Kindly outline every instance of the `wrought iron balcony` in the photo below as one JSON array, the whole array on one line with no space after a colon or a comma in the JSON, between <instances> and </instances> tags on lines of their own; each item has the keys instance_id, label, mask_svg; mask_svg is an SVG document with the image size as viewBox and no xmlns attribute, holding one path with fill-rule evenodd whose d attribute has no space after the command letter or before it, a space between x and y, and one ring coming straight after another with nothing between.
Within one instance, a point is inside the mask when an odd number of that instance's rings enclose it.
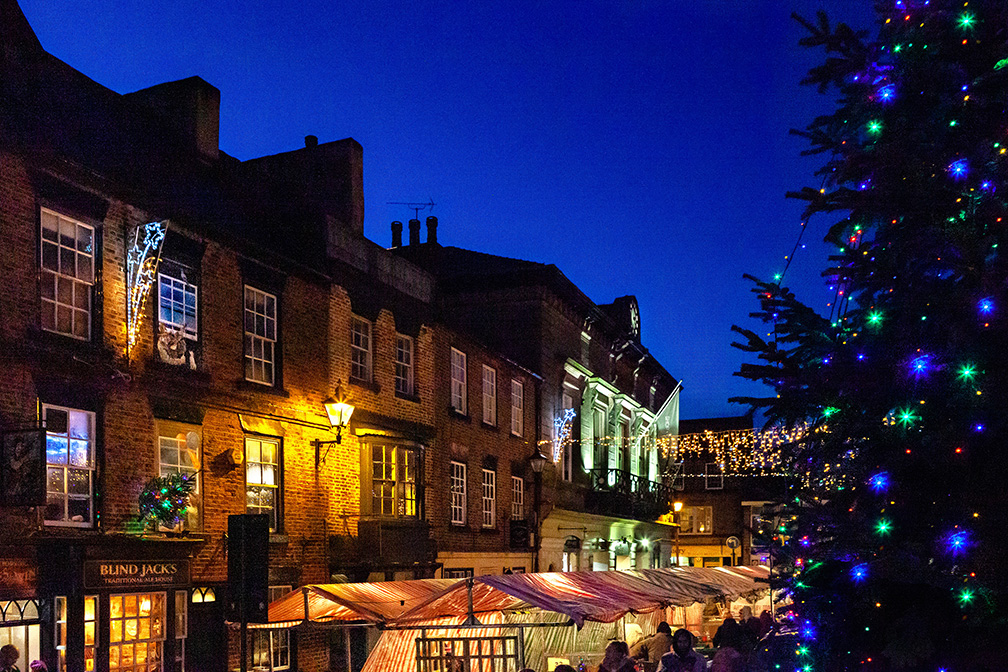
<instances>
[{"instance_id":1,"label":"wrought iron balcony","mask_svg":"<svg viewBox=\"0 0 1008 672\"><path fill-rule=\"evenodd\" d=\"M606 515L613 515L652 521L670 509L670 489L660 482L652 481L643 476L633 474L626 469L589 469L590 485L585 501L587 509L591 512Z\"/></svg>"}]
</instances>

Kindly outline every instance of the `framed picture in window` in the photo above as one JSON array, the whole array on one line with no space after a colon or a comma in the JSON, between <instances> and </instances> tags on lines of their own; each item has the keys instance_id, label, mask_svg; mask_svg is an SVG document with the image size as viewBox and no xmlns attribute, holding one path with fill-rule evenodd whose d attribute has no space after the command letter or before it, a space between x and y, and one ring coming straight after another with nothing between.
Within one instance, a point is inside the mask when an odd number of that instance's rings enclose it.
<instances>
[{"instance_id":1,"label":"framed picture in window","mask_svg":"<svg viewBox=\"0 0 1008 672\"><path fill-rule=\"evenodd\" d=\"M46 504L44 438L44 429L29 429L3 432L0 441L0 504L7 506L41 506Z\"/></svg>"}]
</instances>

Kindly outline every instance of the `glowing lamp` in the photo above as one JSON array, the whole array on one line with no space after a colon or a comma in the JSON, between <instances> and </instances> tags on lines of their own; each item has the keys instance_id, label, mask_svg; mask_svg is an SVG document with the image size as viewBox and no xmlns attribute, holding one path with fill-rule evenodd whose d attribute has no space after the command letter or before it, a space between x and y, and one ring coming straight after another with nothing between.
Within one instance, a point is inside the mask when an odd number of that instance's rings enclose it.
<instances>
[{"instance_id":1,"label":"glowing lamp","mask_svg":"<svg viewBox=\"0 0 1008 672\"><path fill-rule=\"evenodd\" d=\"M341 431L348 426L351 417L355 409L353 405L348 402L346 396L342 393L341 386L341 382L338 382L333 396L327 398L323 403L332 428L336 430L337 434L336 443L341 443Z\"/></svg>"},{"instance_id":2,"label":"glowing lamp","mask_svg":"<svg viewBox=\"0 0 1008 672\"><path fill-rule=\"evenodd\" d=\"M545 465L548 460L546 456L542 455L537 447L536 453L529 458L529 463L534 473L541 474Z\"/></svg>"}]
</instances>

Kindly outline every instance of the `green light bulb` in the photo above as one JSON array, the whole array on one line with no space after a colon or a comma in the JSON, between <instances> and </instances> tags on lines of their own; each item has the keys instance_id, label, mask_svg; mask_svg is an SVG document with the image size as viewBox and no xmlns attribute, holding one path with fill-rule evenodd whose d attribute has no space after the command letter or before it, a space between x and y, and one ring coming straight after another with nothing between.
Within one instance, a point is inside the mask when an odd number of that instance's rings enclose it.
<instances>
[{"instance_id":1,"label":"green light bulb","mask_svg":"<svg viewBox=\"0 0 1008 672\"><path fill-rule=\"evenodd\" d=\"M971 364L964 364L960 369L958 375L962 380L967 381L971 380L976 374L975 367Z\"/></svg>"},{"instance_id":2,"label":"green light bulb","mask_svg":"<svg viewBox=\"0 0 1008 672\"><path fill-rule=\"evenodd\" d=\"M959 18L958 23L959 27L963 29L969 29L973 26L974 18L971 14L967 13L963 13Z\"/></svg>"},{"instance_id":3,"label":"green light bulb","mask_svg":"<svg viewBox=\"0 0 1008 672\"><path fill-rule=\"evenodd\" d=\"M891 524L888 520L882 519L877 523L876 528L876 532L880 535L885 535L890 532Z\"/></svg>"}]
</instances>

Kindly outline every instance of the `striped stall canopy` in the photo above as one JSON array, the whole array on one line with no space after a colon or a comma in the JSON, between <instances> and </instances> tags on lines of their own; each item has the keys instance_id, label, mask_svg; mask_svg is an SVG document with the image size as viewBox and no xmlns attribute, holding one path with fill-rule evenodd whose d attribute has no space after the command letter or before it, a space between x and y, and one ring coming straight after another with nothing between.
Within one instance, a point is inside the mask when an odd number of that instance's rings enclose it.
<instances>
[{"instance_id":1,"label":"striped stall canopy","mask_svg":"<svg viewBox=\"0 0 1008 672\"><path fill-rule=\"evenodd\" d=\"M421 579L370 583L318 584L304 586L276 600L269 605L269 623L260 625L250 624L251 628L286 628L306 622L317 623L382 623L397 617L430 597L439 593L457 583L454 579Z\"/></svg>"},{"instance_id":2,"label":"striped stall canopy","mask_svg":"<svg viewBox=\"0 0 1008 672\"><path fill-rule=\"evenodd\" d=\"M664 569L589 572L559 572L478 577L472 580L471 597L466 581L461 581L424 600L389 623L390 627L415 625L446 617L467 615L471 598L472 614L537 610L564 614L580 627L585 621L612 622L627 613L645 613L670 606L686 606L715 597L733 598L767 589L766 568L708 568L680 567Z\"/></svg>"}]
</instances>

